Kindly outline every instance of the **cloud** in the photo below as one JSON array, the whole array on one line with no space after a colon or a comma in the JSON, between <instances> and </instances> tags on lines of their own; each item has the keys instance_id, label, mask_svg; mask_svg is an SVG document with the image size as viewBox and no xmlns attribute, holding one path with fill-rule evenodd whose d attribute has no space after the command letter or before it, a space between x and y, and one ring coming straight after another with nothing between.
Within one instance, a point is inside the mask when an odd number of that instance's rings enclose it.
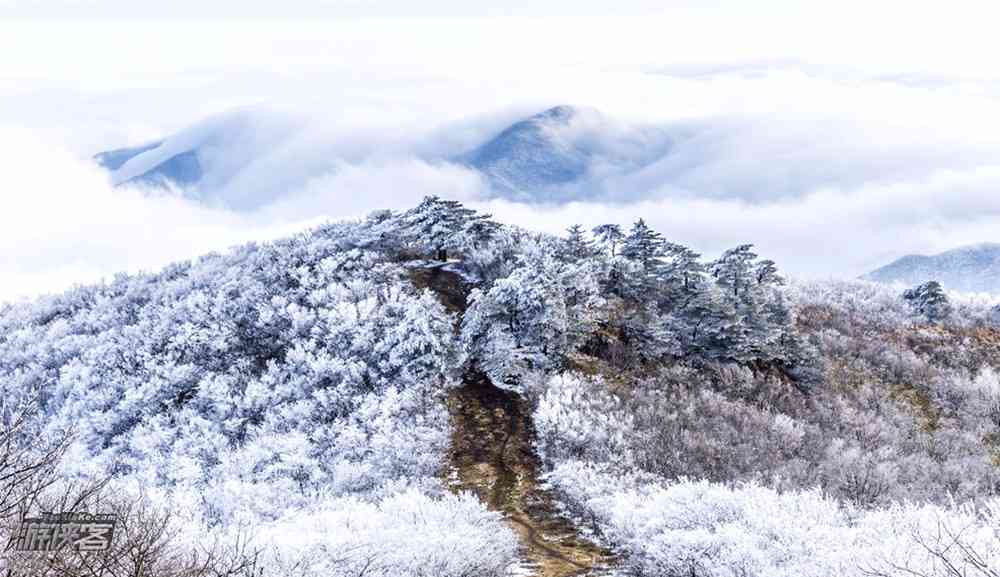
<instances>
[{"instance_id":1,"label":"cloud","mask_svg":"<svg viewBox=\"0 0 1000 577\"><path fill-rule=\"evenodd\" d=\"M275 237L321 219L359 216L374 208L410 206L426 192L460 198L510 221L557 233L573 222L650 220L670 238L711 254L739 242L752 242L794 275L850 277L908 252L929 252L996 238L1000 217L996 201L1000 122L995 113L1000 92L990 58L998 48L986 12L907 8L907 27L896 26L892 6L842 8L811 14L780 2L719 8L700 3L669 4L665 17L430 19L167 22L122 20L0 21L0 182L6 192L0 219L0 299L99 279L120 270L148 269L240 242ZM555 104L591 106L603 113L571 128L564 137L597 150L594 184L564 191L575 202L519 204L492 199L477 175L446 160L486 140L511 122ZM132 188L114 188L88 158L96 152L172 135L205 140L213 194L246 201L255 208L240 213L170 195L146 195ZM206 126L229 123L223 140L207 138ZM885 31L897 31L887 47Z\"/></svg>"},{"instance_id":2,"label":"cloud","mask_svg":"<svg viewBox=\"0 0 1000 577\"><path fill-rule=\"evenodd\" d=\"M859 276L907 252L931 253L992 238L1000 223L1000 200L994 192L1000 184L1000 164L965 172L943 171L919 180L881 185L866 185L851 189L821 189L796 198L788 198L764 204L735 199L690 198L663 198L616 204L584 202L545 206L528 205L496 200L476 205L503 220L559 235L571 224L581 224L588 228L610 222L627 225L640 218L664 234L667 239L691 246L711 259L726 249L746 242L755 243L758 252L776 260L785 271L797 277L816 278Z\"/></svg>"},{"instance_id":3,"label":"cloud","mask_svg":"<svg viewBox=\"0 0 1000 577\"><path fill-rule=\"evenodd\" d=\"M262 223L237 214L201 206L174 195L149 196L133 188L114 188L106 174L91 163L81 160L55 143L40 139L30 131L0 125L0 158L4 158L3 183L6 192L0 219L0 301L66 288L72 284L95 282L121 271L153 270L175 260L191 258L210 250L221 250L238 243L286 235L302 227L300 223L278 222Z\"/></svg>"},{"instance_id":4,"label":"cloud","mask_svg":"<svg viewBox=\"0 0 1000 577\"><path fill-rule=\"evenodd\" d=\"M403 210L415 206L426 195L436 195L469 203L483 198L486 185L478 173L450 163L431 163L411 157L375 159L356 164L339 163L329 172L308 181L305 186L262 208L256 213L256 217L268 221L283 221L299 219L318 214L335 218L347 216L361 216L377 209Z\"/></svg>"},{"instance_id":5,"label":"cloud","mask_svg":"<svg viewBox=\"0 0 1000 577\"><path fill-rule=\"evenodd\" d=\"M111 177L89 160L70 153L57 141L47 140L23 128L0 125L0 158L4 158L3 183L6 193L0 223L0 302L61 290L75 284L98 282L119 272L153 271L173 261L187 259L249 241L263 241L289 235L328 220L361 217L375 208L405 208L416 204L424 194L437 194L468 200L481 195L483 183L477 174L451 164L433 164L408 156L373 158L354 163L338 159L323 172L300 171L293 177L302 181L301 187L283 188L280 199L256 211L240 212L185 197L178 191L151 191L132 186L113 186ZM288 171L288 165L253 158L234 171L235 180L267 175L262 164ZM287 175L270 182L289 180Z\"/></svg>"}]
</instances>

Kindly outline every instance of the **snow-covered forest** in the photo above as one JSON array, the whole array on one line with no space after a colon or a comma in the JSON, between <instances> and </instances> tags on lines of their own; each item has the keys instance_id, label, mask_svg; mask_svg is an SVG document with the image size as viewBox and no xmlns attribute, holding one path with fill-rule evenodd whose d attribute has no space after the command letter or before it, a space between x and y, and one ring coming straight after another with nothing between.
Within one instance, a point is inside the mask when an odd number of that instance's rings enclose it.
<instances>
[{"instance_id":1,"label":"snow-covered forest","mask_svg":"<svg viewBox=\"0 0 1000 577\"><path fill-rule=\"evenodd\" d=\"M148 274L128 275L33 301L0 305L0 380L7 445L22 448L21 460L57 455L45 487L14 486L6 501L26 508L73 498L92 508L126 506L162 523L171 552L142 570L124 554L117 575L186 575L219 559L204 575L284 575L485 577L507 575L524 555L524 544L505 514L456 477L448 395L476 377L531 407L524 416L547 493L579 532L614 556L595 571L641 576L1000 575L1000 315L986 302L946 294L937 283L902 291L863 281L800 282L784 278L777 265L743 244L709 260L642 222L570 229L562 238L532 233L434 196L408 211L379 211L360 221L329 224L280 242L248 245ZM10 575L89 575L81 557L72 571L7 554L3 562Z\"/></svg>"}]
</instances>

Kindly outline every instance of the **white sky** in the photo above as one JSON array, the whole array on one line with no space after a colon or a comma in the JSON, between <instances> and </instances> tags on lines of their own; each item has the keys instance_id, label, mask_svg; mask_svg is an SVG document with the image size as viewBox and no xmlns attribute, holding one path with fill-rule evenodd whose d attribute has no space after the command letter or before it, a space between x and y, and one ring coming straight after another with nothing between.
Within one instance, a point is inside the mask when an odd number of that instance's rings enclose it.
<instances>
[{"instance_id":1,"label":"white sky","mask_svg":"<svg viewBox=\"0 0 1000 577\"><path fill-rule=\"evenodd\" d=\"M404 207L424 193L441 192L474 199L477 185L458 170L423 165L408 156L412 142L440 130L451 139L468 140L516 115L563 103L596 107L610 117L632 122L687 123L705 135L690 161L700 167L685 198L669 196L613 205L578 204L543 208L493 203L497 216L555 232L565 225L647 217L671 238L709 253L748 240L796 276L854 276L905 253L939 251L961 244L1000 239L1000 136L997 7L988 2L625 2L535 1L489 2L370 0L160 2L80 0L0 1L0 169L5 203L0 218L0 299L92 281L120 270L148 269L245 240L273 237L324 217L351 216L386 205ZM318 176L281 206L247 216L114 188L86 159L95 152L164 136L215 114L249 106L308 120L310 138L338 153L338 172Z\"/></svg>"}]
</instances>

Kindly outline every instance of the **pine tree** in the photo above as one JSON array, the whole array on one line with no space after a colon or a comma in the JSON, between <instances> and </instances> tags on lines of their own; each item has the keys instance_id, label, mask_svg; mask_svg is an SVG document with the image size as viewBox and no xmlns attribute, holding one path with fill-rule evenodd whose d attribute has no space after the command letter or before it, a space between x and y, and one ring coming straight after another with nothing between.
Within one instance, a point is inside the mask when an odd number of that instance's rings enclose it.
<instances>
[{"instance_id":1,"label":"pine tree","mask_svg":"<svg viewBox=\"0 0 1000 577\"><path fill-rule=\"evenodd\" d=\"M784 279L780 276L775 261L766 259L758 262L754 268L755 279L758 285L784 285Z\"/></svg>"},{"instance_id":2,"label":"pine tree","mask_svg":"<svg viewBox=\"0 0 1000 577\"><path fill-rule=\"evenodd\" d=\"M588 258L594 255L593 241L587 237L585 232L580 225L573 225L567 229L568 237L564 240L560 256L567 262L577 262Z\"/></svg>"},{"instance_id":3,"label":"pine tree","mask_svg":"<svg viewBox=\"0 0 1000 577\"><path fill-rule=\"evenodd\" d=\"M752 250L752 245L746 244L728 250L710 265L710 269L724 300L728 305L736 322L730 326L727 338L728 358L741 362L753 360L770 360L782 358L784 353L782 343L783 334L786 338L791 316L777 288L784 282L772 260L757 261L757 256Z\"/></svg>"},{"instance_id":4,"label":"pine tree","mask_svg":"<svg viewBox=\"0 0 1000 577\"><path fill-rule=\"evenodd\" d=\"M601 245L609 249L612 257L616 255L616 247L624 240L625 236L618 224L603 224L594 228L592 232L598 240Z\"/></svg>"},{"instance_id":5,"label":"pine tree","mask_svg":"<svg viewBox=\"0 0 1000 577\"><path fill-rule=\"evenodd\" d=\"M950 303L939 281L929 281L903 292L903 297L917 313L921 314L930 322L940 322L948 318L952 312Z\"/></svg>"},{"instance_id":6,"label":"pine tree","mask_svg":"<svg viewBox=\"0 0 1000 577\"><path fill-rule=\"evenodd\" d=\"M746 293L753 280L753 263L757 255L751 251L753 245L745 244L726 251L715 261L710 266L710 270L717 283L732 300L738 300Z\"/></svg>"},{"instance_id":7,"label":"pine tree","mask_svg":"<svg viewBox=\"0 0 1000 577\"><path fill-rule=\"evenodd\" d=\"M644 270L651 271L660 263L660 258L664 256L665 242L660 234L647 226L643 219L639 219L633 226L628 236L623 240L621 255L641 264Z\"/></svg>"},{"instance_id":8,"label":"pine tree","mask_svg":"<svg viewBox=\"0 0 1000 577\"><path fill-rule=\"evenodd\" d=\"M633 226L630 232L623 241L620 255L623 261L618 264L625 297L635 302L656 301L659 293L663 261L665 242L659 233L650 229L641 218Z\"/></svg>"},{"instance_id":9,"label":"pine tree","mask_svg":"<svg viewBox=\"0 0 1000 577\"><path fill-rule=\"evenodd\" d=\"M486 225L487 217L477 215L474 210L466 208L458 201L442 199L436 196L426 196L418 206L404 213L402 219L408 237L417 245L427 247L434 252L436 260L444 261L448 260L448 250L458 248L462 245L471 225L476 222L483 223L476 226L478 236L492 233L493 227Z\"/></svg>"},{"instance_id":10,"label":"pine tree","mask_svg":"<svg viewBox=\"0 0 1000 577\"><path fill-rule=\"evenodd\" d=\"M671 324L674 332L678 334L681 346L685 355L710 359L729 358L734 341L739 339L739 323L733 308L715 285L707 284L702 289L692 293L691 298L683 310L671 316Z\"/></svg>"},{"instance_id":11,"label":"pine tree","mask_svg":"<svg viewBox=\"0 0 1000 577\"><path fill-rule=\"evenodd\" d=\"M666 286L666 293L663 299L669 308L682 309L700 292L704 290L706 267L700 260L700 255L694 251L682 245L671 243L665 243L664 250L666 261L661 274Z\"/></svg>"},{"instance_id":12,"label":"pine tree","mask_svg":"<svg viewBox=\"0 0 1000 577\"><path fill-rule=\"evenodd\" d=\"M492 220L490 215L475 215L467 225L465 231L472 245L477 248L482 246L493 240L502 227L502 225Z\"/></svg>"},{"instance_id":13,"label":"pine tree","mask_svg":"<svg viewBox=\"0 0 1000 577\"><path fill-rule=\"evenodd\" d=\"M560 280L564 295L567 320L567 339L571 350L585 342L597 328L601 315L606 312L606 301L602 293L600 283L600 263L594 259L587 259L565 265L560 272Z\"/></svg>"}]
</instances>

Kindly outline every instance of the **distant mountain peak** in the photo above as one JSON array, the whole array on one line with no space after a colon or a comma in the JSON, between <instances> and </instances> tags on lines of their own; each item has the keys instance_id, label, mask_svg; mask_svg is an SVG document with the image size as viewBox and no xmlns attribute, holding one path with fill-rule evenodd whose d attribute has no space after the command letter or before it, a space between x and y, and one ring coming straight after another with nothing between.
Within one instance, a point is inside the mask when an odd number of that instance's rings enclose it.
<instances>
[{"instance_id":1,"label":"distant mountain peak","mask_svg":"<svg viewBox=\"0 0 1000 577\"><path fill-rule=\"evenodd\" d=\"M569 121L580 112L578 108L568 105L558 105L543 111L535 115L533 118L540 119L547 119L563 121Z\"/></svg>"},{"instance_id":2,"label":"distant mountain peak","mask_svg":"<svg viewBox=\"0 0 1000 577\"><path fill-rule=\"evenodd\" d=\"M203 176L202 164L196 148L185 150L168 150L165 141L161 140L135 147L118 149L100 153L94 156L98 164L112 173L112 179L115 184L140 184L148 186L167 188L171 186L187 187L197 184Z\"/></svg>"},{"instance_id":3,"label":"distant mountain peak","mask_svg":"<svg viewBox=\"0 0 1000 577\"><path fill-rule=\"evenodd\" d=\"M1000 243L985 242L959 247L933 255L909 254L863 276L863 278L879 282L897 282L909 285L914 285L933 280L939 281L946 289L967 292L986 292L1000 294Z\"/></svg>"},{"instance_id":4,"label":"distant mountain peak","mask_svg":"<svg viewBox=\"0 0 1000 577\"><path fill-rule=\"evenodd\" d=\"M245 172L268 158L268 152L280 147L299 125L282 116L259 112L237 110L206 119L161 139L134 147L122 148L96 154L93 159L109 172L111 180L115 186L136 184L153 188L179 189L186 197L239 210L250 210L265 205L283 192L283 187L271 185L271 180L244 176ZM276 171L266 170L267 175L274 175ZM294 173L289 179L296 182Z\"/></svg>"},{"instance_id":5,"label":"distant mountain peak","mask_svg":"<svg viewBox=\"0 0 1000 577\"><path fill-rule=\"evenodd\" d=\"M581 113L580 109L565 104L548 109L513 124L468 154L467 163L482 173L501 191L509 193L525 193L541 188L570 183L580 179L586 174L593 152L562 133Z\"/></svg>"}]
</instances>

